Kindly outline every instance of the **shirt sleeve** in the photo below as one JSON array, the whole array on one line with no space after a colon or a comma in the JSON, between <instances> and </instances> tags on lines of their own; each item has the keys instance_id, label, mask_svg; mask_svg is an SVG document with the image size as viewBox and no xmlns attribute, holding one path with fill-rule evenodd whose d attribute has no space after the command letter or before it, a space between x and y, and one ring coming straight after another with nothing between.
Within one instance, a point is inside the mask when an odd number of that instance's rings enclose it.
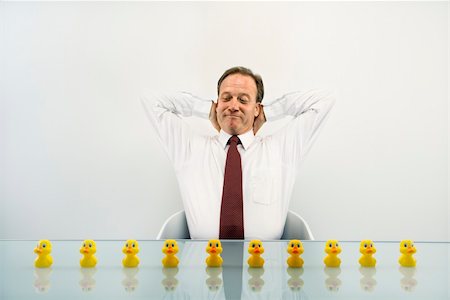
<instances>
[{"instance_id":1,"label":"shirt sleeve","mask_svg":"<svg viewBox=\"0 0 450 300\"><path fill-rule=\"evenodd\" d=\"M308 152L318 135L335 101L334 95L327 91L311 90L304 92L295 92L287 94L277 99L270 104L264 107L264 112L267 120L272 121L280 119L286 116L293 116L292 120L283 128L271 136L271 140L278 146L282 154L283 162L295 166L301 163L303 159Z\"/></svg>"},{"instance_id":2,"label":"shirt sleeve","mask_svg":"<svg viewBox=\"0 0 450 300\"><path fill-rule=\"evenodd\" d=\"M181 93L163 94L151 93L141 97L141 101L143 105L148 118L151 124L154 128L160 141L173 164L176 170L189 158L190 149L190 145L192 137L192 133L188 125L183 119L185 117L196 116L202 118L209 118L209 114L212 101L203 99L186 92L179 92Z\"/></svg>"}]
</instances>

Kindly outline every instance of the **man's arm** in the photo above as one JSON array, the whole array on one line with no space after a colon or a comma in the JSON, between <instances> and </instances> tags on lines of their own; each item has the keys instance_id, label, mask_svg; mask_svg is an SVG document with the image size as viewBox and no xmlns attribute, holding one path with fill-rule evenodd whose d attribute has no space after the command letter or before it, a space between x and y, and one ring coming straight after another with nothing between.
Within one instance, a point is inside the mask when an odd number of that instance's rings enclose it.
<instances>
[{"instance_id":1,"label":"man's arm","mask_svg":"<svg viewBox=\"0 0 450 300\"><path fill-rule=\"evenodd\" d=\"M268 121L274 121L286 116L292 116L293 118L287 125L278 132L273 135L274 142L279 143L284 153L284 159L286 163L298 164L308 152L319 133L335 101L334 97L331 93L322 91L312 90L310 91L289 93L267 105L264 108L264 114Z\"/></svg>"},{"instance_id":2,"label":"man's arm","mask_svg":"<svg viewBox=\"0 0 450 300\"><path fill-rule=\"evenodd\" d=\"M189 146L191 138L191 132L187 124L183 121L183 117L197 116L203 118L208 118L211 106L211 101L199 98L189 93L181 92L182 93L164 94L159 94L153 93L149 95L141 97L141 101L143 105L151 124L155 129L158 137L174 165L176 170L189 157Z\"/></svg>"}]
</instances>

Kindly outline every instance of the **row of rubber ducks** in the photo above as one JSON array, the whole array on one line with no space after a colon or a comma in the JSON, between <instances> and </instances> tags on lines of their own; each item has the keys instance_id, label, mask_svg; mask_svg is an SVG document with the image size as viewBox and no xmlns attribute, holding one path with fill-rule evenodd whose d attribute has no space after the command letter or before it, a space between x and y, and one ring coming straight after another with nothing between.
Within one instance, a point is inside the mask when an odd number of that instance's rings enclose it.
<instances>
[{"instance_id":1,"label":"row of rubber ducks","mask_svg":"<svg viewBox=\"0 0 450 300\"><path fill-rule=\"evenodd\" d=\"M38 256L35 260L35 267L42 268L47 268L51 266L53 262L53 259L51 255L52 247L52 243L48 240L42 240L38 242L38 243L34 251ZM79 251L83 255L80 261L80 266L84 268L92 268L96 266L98 260L95 255L96 251L96 244L94 240L85 240L82 244ZM127 240L122 250L125 255L122 261L123 267L137 267L139 264L139 258L136 254L139 252L139 248L137 240Z\"/></svg>"},{"instance_id":2,"label":"row of rubber ducks","mask_svg":"<svg viewBox=\"0 0 450 300\"><path fill-rule=\"evenodd\" d=\"M50 267L54 261L51 255L52 246L50 240L40 240L34 251L38 256L35 261L35 267L42 268ZM97 263L96 252L96 243L92 240L84 240L79 252L83 255L80 261L80 267L87 268L95 267ZM223 259L220 255L223 250L220 240L214 239L209 241L205 250L209 254L205 262L208 267L221 267L223 263ZM287 250L289 256L286 262L289 267L294 268L302 268L304 261L300 256L304 251L301 240L291 240L288 245ZM417 251L412 240L402 240L400 243L400 249L401 255L398 261L401 266L406 267L416 267L416 259L412 256ZM139 251L138 241L134 240L127 240L122 250L125 255L122 261L123 267L137 267L140 261L137 255ZM360 251L361 255L359 262L362 267L375 267L377 261L372 255L377 251L372 240L363 240L360 244ZM253 240L249 242L248 252L250 255L247 262L250 267L261 268L264 264L264 258L260 256L264 253L264 248L260 240ZM327 240L325 247L326 256L323 263L328 267L339 267L341 263L341 259L337 256L342 250L337 240ZM176 240L166 240L162 249L165 256L162 260L163 267L178 267L179 260L176 255L179 249Z\"/></svg>"},{"instance_id":3,"label":"row of rubber ducks","mask_svg":"<svg viewBox=\"0 0 450 300\"><path fill-rule=\"evenodd\" d=\"M337 256L342 250L337 240L327 240L325 247L326 255L323 261L326 267L335 268L341 266L341 259ZM400 242L400 257L398 261L401 266L406 267L416 267L416 260L412 255L417 252L412 240L404 240ZM303 267L303 260L300 256L304 251L302 242L299 240L290 240L288 246L287 251L290 255L286 261L287 265L292 268L299 268ZM248 252L250 256L247 261L248 265L253 268L260 268L264 266L264 260L261 256L264 252L264 248L260 240L251 240L248 246ZM359 251L362 254L359 262L362 267L375 267L377 261L372 255L377 251L372 240L364 240L360 242ZM206 265L209 267L220 267L224 261L220 255L223 250L219 240L210 240L206 248L206 252L210 255L206 259ZM165 244L162 250L166 255L162 261L163 266L169 268L178 266L178 259L175 255L178 251L178 246L176 240L166 240Z\"/></svg>"},{"instance_id":4,"label":"row of rubber ducks","mask_svg":"<svg viewBox=\"0 0 450 300\"><path fill-rule=\"evenodd\" d=\"M302 268L304 261L300 256L304 251L301 240L291 240L288 245L287 250L289 256L286 262L289 267L294 268ZM372 240L363 240L360 244L360 252L362 255L359 260L361 267L375 267L377 261L372 255L377 251ZM406 267L415 267L416 261L412 254L417 252L412 240L404 240L400 242L400 249L401 255L398 261L401 266ZM325 247L326 256L323 263L328 267L339 267L341 263L341 259L337 256L342 250L337 240L327 240ZM261 256L264 252L264 248L260 240L253 240L249 242L248 252L250 255L247 262L250 267L261 268L264 264L264 260ZM208 267L220 267L224 261L220 256L223 250L219 240L210 240L206 248L206 252L210 255L206 259L206 263ZM178 251L178 247L175 240L166 240L165 245L162 250L165 255L162 261L163 267L177 267L179 261L175 255Z\"/></svg>"}]
</instances>

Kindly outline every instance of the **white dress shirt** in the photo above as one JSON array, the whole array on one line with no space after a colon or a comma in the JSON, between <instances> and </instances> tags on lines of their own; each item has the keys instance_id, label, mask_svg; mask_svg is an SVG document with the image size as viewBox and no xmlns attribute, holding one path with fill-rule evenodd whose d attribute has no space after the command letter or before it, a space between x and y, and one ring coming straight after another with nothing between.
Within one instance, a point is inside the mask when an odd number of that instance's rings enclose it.
<instances>
[{"instance_id":1,"label":"white dress shirt","mask_svg":"<svg viewBox=\"0 0 450 300\"><path fill-rule=\"evenodd\" d=\"M316 91L289 93L263 107L267 121L276 120L286 116L293 116L292 120L284 127L273 134L265 137L256 136L250 131L238 136L242 143L238 147L242 162L244 233L245 239L279 239L282 235L298 168L319 132L327 115L334 103L334 98L328 93ZM201 136L190 130L183 117L196 116L208 119L212 101L202 99L185 92L169 95L154 95L142 98L148 117L174 166L186 214L191 239L210 239L219 237L220 214L225 164L228 147L227 142L231 135L222 130L216 136Z\"/></svg>"}]
</instances>

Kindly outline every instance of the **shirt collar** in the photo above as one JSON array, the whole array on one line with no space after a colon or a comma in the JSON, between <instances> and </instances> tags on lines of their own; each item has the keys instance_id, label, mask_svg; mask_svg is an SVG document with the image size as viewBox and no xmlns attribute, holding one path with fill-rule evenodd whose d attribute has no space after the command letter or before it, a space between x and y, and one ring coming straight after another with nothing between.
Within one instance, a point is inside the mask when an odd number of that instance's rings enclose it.
<instances>
[{"instance_id":1,"label":"shirt collar","mask_svg":"<svg viewBox=\"0 0 450 300\"><path fill-rule=\"evenodd\" d=\"M243 134L239 135L238 136L244 149L245 150L249 149L248 148L253 142L255 138L253 131L253 127L252 129ZM219 137L219 141L220 143L223 147L225 149L227 145L228 141L231 137L232 135L222 130L220 130Z\"/></svg>"}]
</instances>

